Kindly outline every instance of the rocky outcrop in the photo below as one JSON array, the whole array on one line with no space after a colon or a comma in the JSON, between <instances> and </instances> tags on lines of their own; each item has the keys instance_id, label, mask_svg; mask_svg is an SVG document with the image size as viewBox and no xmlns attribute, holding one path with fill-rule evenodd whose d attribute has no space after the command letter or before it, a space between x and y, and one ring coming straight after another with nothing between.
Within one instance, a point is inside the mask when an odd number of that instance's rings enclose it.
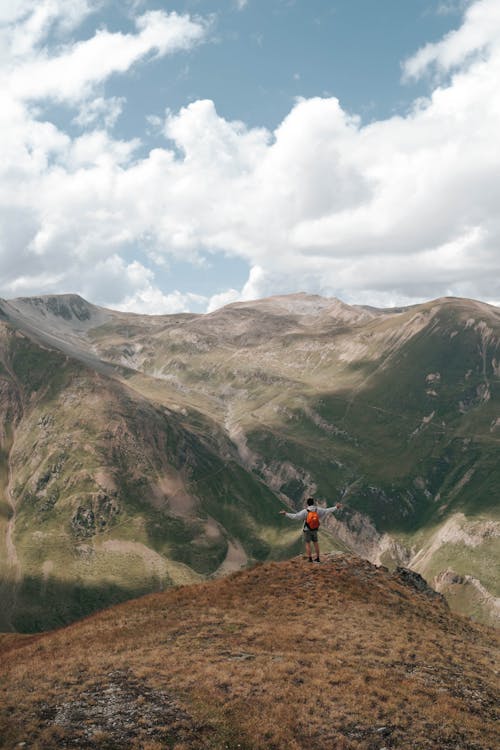
<instances>
[{"instance_id":1,"label":"rocky outcrop","mask_svg":"<svg viewBox=\"0 0 500 750\"><path fill-rule=\"evenodd\" d=\"M72 739L65 746L79 746L90 747L101 744L124 747L137 740L144 725L148 725L148 744L166 747L181 746L201 750L206 747L213 730L207 723L196 722L171 694L150 687L128 670L116 670L107 674L102 681L86 685L77 700L52 703L45 699L39 703L39 718L42 723L64 730L65 736Z\"/></svg>"},{"instance_id":2,"label":"rocky outcrop","mask_svg":"<svg viewBox=\"0 0 500 750\"><path fill-rule=\"evenodd\" d=\"M74 534L77 538L86 538L94 536L95 534L108 528L114 519L120 512L120 507L117 501L117 497L111 497L99 491L95 496L81 504L79 504L71 519L71 527Z\"/></svg>"},{"instance_id":3,"label":"rocky outcrop","mask_svg":"<svg viewBox=\"0 0 500 750\"><path fill-rule=\"evenodd\" d=\"M348 547L352 551L376 565L385 564L407 564L411 558L411 552L388 534L379 532L372 521L368 516L345 506L340 512L331 515L327 523L328 528L332 531L335 537Z\"/></svg>"},{"instance_id":4,"label":"rocky outcrop","mask_svg":"<svg viewBox=\"0 0 500 750\"><path fill-rule=\"evenodd\" d=\"M394 574L395 578L411 588L431 599L434 599L439 601L447 606L445 597L432 588L425 580L422 576L414 571L404 567L398 566Z\"/></svg>"}]
</instances>

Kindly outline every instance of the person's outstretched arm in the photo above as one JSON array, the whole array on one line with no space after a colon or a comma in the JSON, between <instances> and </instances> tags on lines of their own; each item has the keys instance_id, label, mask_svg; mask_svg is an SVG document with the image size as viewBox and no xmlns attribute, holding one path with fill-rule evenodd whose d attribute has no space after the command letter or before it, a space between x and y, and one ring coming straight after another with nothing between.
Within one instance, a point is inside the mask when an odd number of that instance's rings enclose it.
<instances>
[{"instance_id":1,"label":"person's outstretched arm","mask_svg":"<svg viewBox=\"0 0 500 750\"><path fill-rule=\"evenodd\" d=\"M301 520L305 519L307 514L307 511L308 510L304 509L296 513L290 513L284 510L281 510L279 514L284 515L288 518L292 520Z\"/></svg>"},{"instance_id":2,"label":"person's outstretched arm","mask_svg":"<svg viewBox=\"0 0 500 750\"><path fill-rule=\"evenodd\" d=\"M342 508L343 507L341 503L336 503L335 505L327 508L318 508L318 512L320 516L321 517L325 517L330 514Z\"/></svg>"}]
</instances>

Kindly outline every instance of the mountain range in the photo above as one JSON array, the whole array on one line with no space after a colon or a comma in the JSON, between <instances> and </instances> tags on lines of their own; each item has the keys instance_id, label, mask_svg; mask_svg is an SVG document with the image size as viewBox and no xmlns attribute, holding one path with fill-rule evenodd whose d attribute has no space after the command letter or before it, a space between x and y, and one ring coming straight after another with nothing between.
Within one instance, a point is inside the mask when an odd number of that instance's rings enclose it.
<instances>
[{"instance_id":1,"label":"mountain range","mask_svg":"<svg viewBox=\"0 0 500 750\"><path fill-rule=\"evenodd\" d=\"M477 301L449 297L406 308L381 309L347 305L338 300L300 294L232 304L209 314L149 316L107 310L72 294L0 301L0 589L3 605L0 617L1 630L35 631L64 624L104 606L148 592L227 573L262 560L291 558L301 550L300 527L279 515L281 508L298 509L311 494L323 505L341 501L344 508L321 529L324 550L350 550L374 563L412 567L447 597L451 607L487 623L499 622L500 592L495 570L499 563L500 409L500 309Z\"/></svg>"}]
</instances>

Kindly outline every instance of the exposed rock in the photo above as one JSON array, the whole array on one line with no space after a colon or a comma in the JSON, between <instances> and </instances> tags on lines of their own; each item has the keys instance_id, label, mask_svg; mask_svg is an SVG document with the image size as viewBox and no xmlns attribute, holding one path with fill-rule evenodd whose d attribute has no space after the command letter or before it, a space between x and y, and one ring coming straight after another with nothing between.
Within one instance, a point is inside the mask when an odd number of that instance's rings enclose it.
<instances>
[{"instance_id":1,"label":"exposed rock","mask_svg":"<svg viewBox=\"0 0 500 750\"><path fill-rule=\"evenodd\" d=\"M76 536L86 538L94 535L96 532L101 531L108 526L120 510L115 498L110 497L104 493L100 492L87 504L78 506L71 520L71 527Z\"/></svg>"},{"instance_id":2,"label":"exposed rock","mask_svg":"<svg viewBox=\"0 0 500 750\"><path fill-rule=\"evenodd\" d=\"M56 504L60 496L59 491L54 491L46 496L41 503L37 506L37 511L42 514L52 510Z\"/></svg>"},{"instance_id":3,"label":"exposed rock","mask_svg":"<svg viewBox=\"0 0 500 750\"><path fill-rule=\"evenodd\" d=\"M420 550L412 559L410 563L411 567L424 573L434 554L442 547L447 544L475 548L481 545L487 539L500 537L500 522L492 520L468 520L464 514L456 513L447 520L430 539L427 545Z\"/></svg>"},{"instance_id":4,"label":"exposed rock","mask_svg":"<svg viewBox=\"0 0 500 750\"><path fill-rule=\"evenodd\" d=\"M441 590L445 586L455 584L463 584L465 581L465 577L455 572L450 569L446 569L448 570L443 571L434 578L434 583L437 590Z\"/></svg>"},{"instance_id":5,"label":"exposed rock","mask_svg":"<svg viewBox=\"0 0 500 750\"><path fill-rule=\"evenodd\" d=\"M142 734L143 727L147 724L150 741L161 742L164 747L171 747L176 743L189 742L189 748L204 748L212 731L210 725L197 723L188 712L180 706L173 696L150 687L127 670L117 670L102 677L100 681L82 691L77 699L53 705L43 700L38 707L38 715L42 725L63 727L65 731L63 748L127 747L129 743Z\"/></svg>"},{"instance_id":6,"label":"exposed rock","mask_svg":"<svg viewBox=\"0 0 500 750\"><path fill-rule=\"evenodd\" d=\"M410 569L398 566L394 574L395 577L406 585L414 589L432 599L439 600L447 607L448 607L445 597L433 589L425 580L421 575Z\"/></svg>"},{"instance_id":7,"label":"exposed rock","mask_svg":"<svg viewBox=\"0 0 500 750\"><path fill-rule=\"evenodd\" d=\"M49 314L54 317L59 317L66 321L70 321L74 319L81 322L89 321L93 313L96 308L78 295L53 295L37 297L21 298L12 301L16 308L25 311L30 311L44 317Z\"/></svg>"},{"instance_id":8,"label":"exposed rock","mask_svg":"<svg viewBox=\"0 0 500 750\"><path fill-rule=\"evenodd\" d=\"M49 414L43 414L39 419L36 425L43 429L47 429L51 427L54 423L54 419L53 415Z\"/></svg>"},{"instance_id":9,"label":"exposed rock","mask_svg":"<svg viewBox=\"0 0 500 750\"><path fill-rule=\"evenodd\" d=\"M487 402L491 399L491 391L489 383L480 383L476 388L470 389L465 393L463 398L459 402L459 409L460 413L465 414L472 409L477 407Z\"/></svg>"},{"instance_id":10,"label":"exposed rock","mask_svg":"<svg viewBox=\"0 0 500 750\"><path fill-rule=\"evenodd\" d=\"M374 524L368 516L350 508L345 508L340 512L331 516L327 522L328 526L339 540L343 542L349 549L378 566L384 561L400 564L407 564L411 557L411 552L386 533L382 534L378 532Z\"/></svg>"},{"instance_id":11,"label":"exposed rock","mask_svg":"<svg viewBox=\"0 0 500 750\"><path fill-rule=\"evenodd\" d=\"M296 502L301 501L306 496L314 495L316 491L317 486L310 474L299 466L296 466L289 462L282 462L274 461L267 465L263 464L259 467L266 482L273 490Z\"/></svg>"}]
</instances>

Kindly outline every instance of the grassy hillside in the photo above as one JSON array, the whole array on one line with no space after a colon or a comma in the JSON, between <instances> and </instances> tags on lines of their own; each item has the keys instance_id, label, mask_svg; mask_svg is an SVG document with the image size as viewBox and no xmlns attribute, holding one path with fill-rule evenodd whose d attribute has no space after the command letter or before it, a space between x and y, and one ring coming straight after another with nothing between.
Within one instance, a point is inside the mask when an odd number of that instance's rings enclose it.
<instances>
[{"instance_id":1,"label":"grassy hillside","mask_svg":"<svg viewBox=\"0 0 500 750\"><path fill-rule=\"evenodd\" d=\"M448 298L394 311L352 307L337 301L299 294L231 305L208 315L140 316L104 310L70 295L3 302L4 353L0 359L0 393L3 436L0 457L0 557L5 595L18 606L15 621L3 615L0 627L45 627L78 616L105 602L216 574L259 560L283 558L298 551L301 534L276 516L281 507L299 508L310 493L328 505L342 498L347 512L323 530L330 546L352 549L374 561L409 563L448 594L453 605L490 623L500 616L500 591L490 572L500 563L500 525L498 495L500 483L500 313L497 308L469 300ZM76 593L62 615L54 604L60 591L69 591L73 584ZM468 580L448 586L453 574L473 577L479 585ZM38 608L49 602L49 620Z\"/></svg>"},{"instance_id":2,"label":"grassy hillside","mask_svg":"<svg viewBox=\"0 0 500 750\"><path fill-rule=\"evenodd\" d=\"M318 566L297 558L287 562L264 564L217 581L182 587L122 604L55 632L35 636L1 635L0 652L3 674L0 705L0 747L11 748L22 742L35 750L50 750L55 747L173 749L320 750L329 747L345 750L372 750L384 747L402 750L491 750L498 745L498 633L451 614L445 603L419 580L403 573L390 573L352 555L333 555Z\"/></svg>"},{"instance_id":3,"label":"grassy hillside","mask_svg":"<svg viewBox=\"0 0 500 750\"><path fill-rule=\"evenodd\" d=\"M2 580L7 604L3 614L3 627L25 632L55 627L114 602L215 573L225 560L230 546L237 540L240 565L267 558L287 556L297 549L297 534L278 534L284 523L277 513L282 505L272 492L235 461L234 450L216 424L199 414L176 411L150 401L116 381L83 366L57 352L43 349L26 337L5 330L3 346L5 409L18 402L19 408L3 438L2 468L4 535L10 525L11 560L4 551Z\"/></svg>"}]
</instances>

